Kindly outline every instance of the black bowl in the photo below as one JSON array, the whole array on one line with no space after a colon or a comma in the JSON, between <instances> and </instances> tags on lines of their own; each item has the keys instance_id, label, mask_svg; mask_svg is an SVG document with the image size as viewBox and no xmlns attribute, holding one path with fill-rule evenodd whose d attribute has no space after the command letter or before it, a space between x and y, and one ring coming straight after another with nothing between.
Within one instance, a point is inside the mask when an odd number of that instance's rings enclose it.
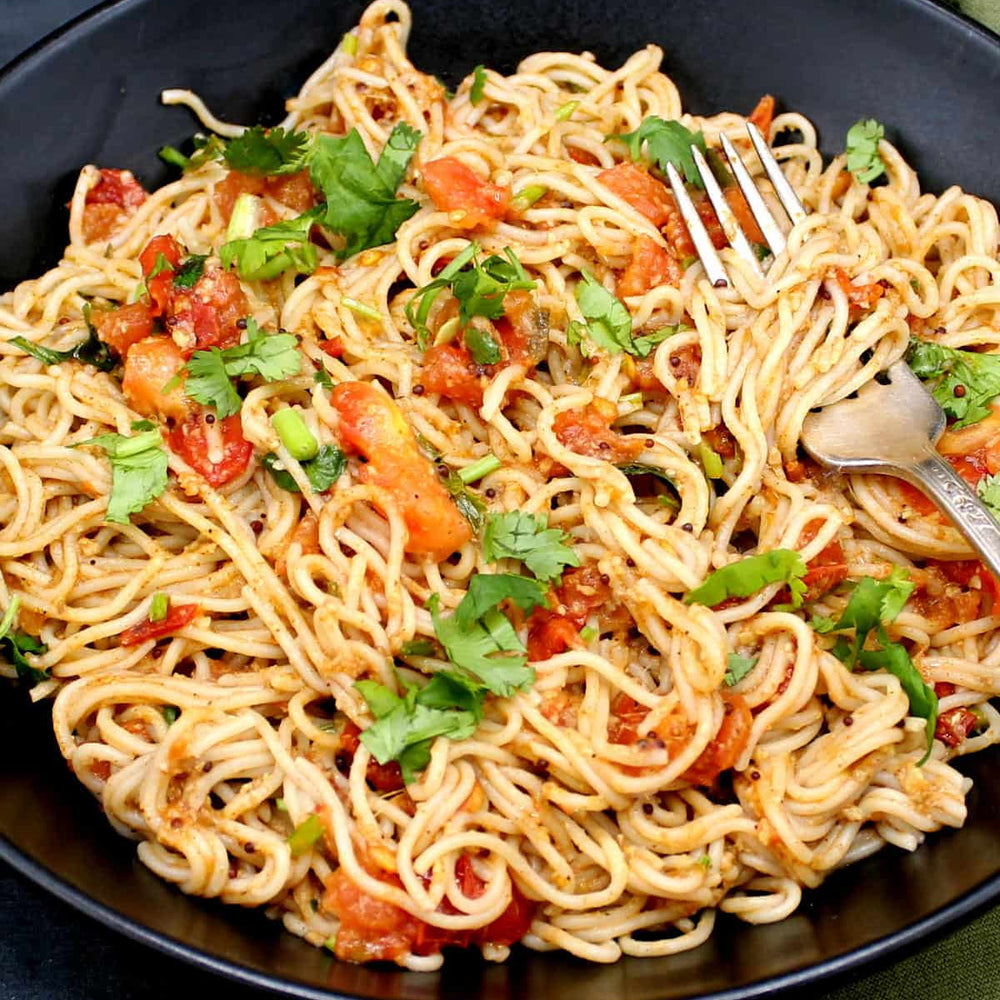
<instances>
[{"instance_id":1,"label":"black bowl","mask_svg":"<svg viewBox=\"0 0 1000 1000\"><path fill-rule=\"evenodd\" d=\"M0 858L90 915L147 944L235 979L305 997L344 995L412 1000L574 996L578 1000L676 1000L706 995L736 1000L809 983L915 944L1000 897L1000 779L992 752L960 764L975 780L966 828L935 834L912 856L891 849L828 880L788 921L769 927L751 927L723 918L709 944L676 957L592 967L565 955L519 952L503 967L455 953L438 975L348 966L284 933L261 915L186 897L149 874L135 859L133 846L116 836L56 753L46 706L29 707L26 694L11 688L0 696ZM611 8L603 0L416 2L411 50L418 65L454 83L480 61L508 71L521 56L539 49L592 50L605 65L616 65L648 40L665 46L665 69L678 82L686 106L700 113L729 107L747 113L766 91L818 123L827 153L839 151L846 127L864 114L879 117L932 191L954 183L1000 202L1000 177L990 153L1000 129L1000 39L926 0L832 0L797 5L786 0L714 0L638 0ZM0 247L0 288L57 261L65 238L65 203L81 163L133 168L149 187L168 177L155 152L164 143L181 143L196 127L186 110L160 108L156 97L163 86L192 86L225 119L275 121L287 97L356 20L363 4L305 0L119 0L78 21L21 58L0 76L0 134L5 138L0 213L7 223Z\"/></svg>"}]
</instances>

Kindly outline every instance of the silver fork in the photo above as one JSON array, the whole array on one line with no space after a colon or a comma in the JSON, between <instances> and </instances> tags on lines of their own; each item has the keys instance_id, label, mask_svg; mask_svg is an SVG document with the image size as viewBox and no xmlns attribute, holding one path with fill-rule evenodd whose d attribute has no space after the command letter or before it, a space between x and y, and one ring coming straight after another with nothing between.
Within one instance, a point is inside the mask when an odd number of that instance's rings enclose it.
<instances>
[{"instance_id":1,"label":"silver fork","mask_svg":"<svg viewBox=\"0 0 1000 1000\"><path fill-rule=\"evenodd\" d=\"M801 443L808 454L821 464L843 472L888 474L908 481L928 495L955 525L992 571L1000 579L1000 525L975 493L934 448L946 425L944 412L903 360L898 360L851 398L846 398L808 414L802 426ZM667 177L706 274L717 288L730 284L725 269L675 167L668 163ZM774 256L785 249L786 239L729 139L723 134L722 144L727 162ZM709 198L733 249L762 276L756 254L738 223L701 151L692 145L692 153ZM749 136L778 199L794 225L807 214L757 127L747 122Z\"/></svg>"}]
</instances>

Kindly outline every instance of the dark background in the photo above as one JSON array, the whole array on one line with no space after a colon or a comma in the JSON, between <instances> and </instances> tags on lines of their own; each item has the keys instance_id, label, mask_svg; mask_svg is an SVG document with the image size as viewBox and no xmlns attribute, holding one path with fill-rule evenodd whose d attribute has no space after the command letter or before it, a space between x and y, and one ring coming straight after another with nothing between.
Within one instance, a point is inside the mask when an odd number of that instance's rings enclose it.
<instances>
[{"instance_id":1,"label":"dark background","mask_svg":"<svg viewBox=\"0 0 1000 1000\"><path fill-rule=\"evenodd\" d=\"M269 995L198 971L118 935L73 910L4 867L0 869L0 1000L107 1000L139 996L153 1000L177 1000L178 996L207 994L218 1000L258 1000ZM92 0L0 0L0 66L40 37L92 5ZM931 993L927 967L933 951L922 953L886 973L903 995L921 998ZM985 969L994 950L981 920L951 937L952 957L959 948L968 967ZM948 987L951 963L941 964L931 973L936 986ZM880 976L869 995L885 995L886 978ZM971 1000L973 994L952 987L951 1000ZM991 996L986 981L978 995ZM826 999L847 998L837 990ZM810 1000L819 1000L815 988L808 993Z\"/></svg>"}]
</instances>

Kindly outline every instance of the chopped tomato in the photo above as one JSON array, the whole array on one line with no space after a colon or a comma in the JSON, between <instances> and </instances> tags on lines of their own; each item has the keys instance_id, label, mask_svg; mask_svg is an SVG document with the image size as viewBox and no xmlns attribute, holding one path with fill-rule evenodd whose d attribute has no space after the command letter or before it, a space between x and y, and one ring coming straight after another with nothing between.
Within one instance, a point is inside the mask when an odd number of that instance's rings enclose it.
<instances>
[{"instance_id":1,"label":"chopped tomato","mask_svg":"<svg viewBox=\"0 0 1000 1000\"><path fill-rule=\"evenodd\" d=\"M760 130L765 138L768 138L773 118L775 107L775 98L771 95L763 95L747 120L756 125Z\"/></svg>"},{"instance_id":2,"label":"chopped tomato","mask_svg":"<svg viewBox=\"0 0 1000 1000\"><path fill-rule=\"evenodd\" d=\"M948 580L967 589L977 589L996 606L998 596L1000 596L1000 583L978 558L969 560L949 561L927 560L926 569L934 568Z\"/></svg>"},{"instance_id":3,"label":"chopped tomato","mask_svg":"<svg viewBox=\"0 0 1000 1000\"><path fill-rule=\"evenodd\" d=\"M715 452L725 459L736 457L738 447L736 439L725 425L721 423L702 432L703 438Z\"/></svg>"},{"instance_id":4,"label":"chopped tomato","mask_svg":"<svg viewBox=\"0 0 1000 1000\"><path fill-rule=\"evenodd\" d=\"M570 159L578 163L590 166L598 165L600 161L592 152L575 146L567 146L567 154Z\"/></svg>"},{"instance_id":5,"label":"chopped tomato","mask_svg":"<svg viewBox=\"0 0 1000 1000\"><path fill-rule=\"evenodd\" d=\"M479 407L483 399L484 380L480 370L473 361L467 348L453 343L436 345L426 351L420 377L421 383L427 392L440 394L457 402Z\"/></svg>"},{"instance_id":6,"label":"chopped tomato","mask_svg":"<svg viewBox=\"0 0 1000 1000\"><path fill-rule=\"evenodd\" d=\"M396 961L410 953L425 955L436 954L449 945L467 947L471 944L511 945L525 936L533 920L535 905L526 899L515 884L511 884L511 900L504 912L488 926L471 930L452 931L427 924L391 903L382 901L364 891L345 874L341 868L327 878L323 908L338 917L340 924L333 951L339 959L355 962ZM455 865L464 892L468 886L470 898L477 898L484 890L484 885L475 874L469 860L463 865L464 854ZM453 912L453 907L442 905L441 912ZM389 876L384 879L392 885L399 880Z\"/></svg>"},{"instance_id":7,"label":"chopped tomato","mask_svg":"<svg viewBox=\"0 0 1000 1000\"><path fill-rule=\"evenodd\" d=\"M711 785L722 772L733 767L746 745L754 719L747 702L741 695L723 692L724 716L718 732L695 762L681 775L681 779L695 785ZM688 743L693 728L688 721L677 716L669 716L661 721L655 730L645 734L639 734L639 728L648 714L648 709L621 693L612 701L608 732L609 741L630 746L641 738L660 739L674 756Z\"/></svg>"},{"instance_id":8,"label":"chopped tomato","mask_svg":"<svg viewBox=\"0 0 1000 1000\"><path fill-rule=\"evenodd\" d=\"M468 855L463 853L456 862L455 869L455 874L462 892L467 898L476 899L482 895L487 885L476 873Z\"/></svg>"},{"instance_id":9,"label":"chopped tomato","mask_svg":"<svg viewBox=\"0 0 1000 1000\"><path fill-rule=\"evenodd\" d=\"M310 180L308 171L302 171L292 174L264 177L231 170L222 181L215 184L214 199L224 220L228 225L236 199L242 194L270 197L299 213L305 212L316 204L316 192ZM260 225L269 225L276 221L272 213L267 211L260 221Z\"/></svg>"},{"instance_id":10,"label":"chopped tomato","mask_svg":"<svg viewBox=\"0 0 1000 1000\"><path fill-rule=\"evenodd\" d=\"M877 302L883 295L885 290L879 282L873 282L861 285L854 284L845 270L841 268L836 268L834 273L838 286L848 298L850 307L857 310L873 308Z\"/></svg>"},{"instance_id":11,"label":"chopped tomato","mask_svg":"<svg viewBox=\"0 0 1000 1000\"><path fill-rule=\"evenodd\" d=\"M960 706L942 713L937 720L935 731L935 737L950 747L956 747L966 739L976 727L979 721L974 713L964 706Z\"/></svg>"},{"instance_id":12,"label":"chopped tomato","mask_svg":"<svg viewBox=\"0 0 1000 1000\"><path fill-rule=\"evenodd\" d=\"M243 436L241 420L238 414L220 420L206 412L192 413L168 434L168 442L172 450L179 455L213 487L218 487L234 479L244 472L253 454L253 447Z\"/></svg>"},{"instance_id":13,"label":"chopped tomato","mask_svg":"<svg viewBox=\"0 0 1000 1000\"><path fill-rule=\"evenodd\" d=\"M627 203L656 226L660 227L669 221L673 215L679 216L674 200L664 184L654 178L645 170L629 162L622 162L598 174L597 178L602 184Z\"/></svg>"},{"instance_id":14,"label":"chopped tomato","mask_svg":"<svg viewBox=\"0 0 1000 1000\"><path fill-rule=\"evenodd\" d=\"M516 290L506 294L504 298L504 315L495 321L496 330L510 360L532 366L544 359L548 348L549 336L549 317L547 312L539 307L531 293L525 290Z\"/></svg>"},{"instance_id":15,"label":"chopped tomato","mask_svg":"<svg viewBox=\"0 0 1000 1000\"><path fill-rule=\"evenodd\" d=\"M633 381L637 388L646 391L664 391L664 386L655 373L655 359L652 355L646 358L635 358Z\"/></svg>"},{"instance_id":16,"label":"chopped tomato","mask_svg":"<svg viewBox=\"0 0 1000 1000\"><path fill-rule=\"evenodd\" d=\"M112 203L98 203L94 204L85 204L82 215L81 225L83 237L86 243L93 243L107 240L118 226L127 216L123 209Z\"/></svg>"},{"instance_id":17,"label":"chopped tomato","mask_svg":"<svg viewBox=\"0 0 1000 1000\"><path fill-rule=\"evenodd\" d=\"M617 407L608 400L597 398L580 410L567 410L558 414L553 422L553 429L560 442L572 451L591 457L604 459L617 465L635 459L644 446L640 438L631 439L612 429L611 425L618 418Z\"/></svg>"},{"instance_id":18,"label":"chopped tomato","mask_svg":"<svg viewBox=\"0 0 1000 1000\"><path fill-rule=\"evenodd\" d=\"M399 508L408 531L407 552L445 559L472 537L469 527L438 477L431 462L422 452L400 409L390 397L369 383L351 381L336 385L331 394L331 404L341 417L339 431L343 447L360 455L365 461L360 470L361 480L379 486L392 496Z\"/></svg>"},{"instance_id":19,"label":"chopped tomato","mask_svg":"<svg viewBox=\"0 0 1000 1000\"><path fill-rule=\"evenodd\" d=\"M404 787L401 769L398 761L390 761L383 766L373 756L369 760L366 770L366 780L374 790L384 793L398 791ZM360 730L350 719L345 725L339 736L339 745L337 754L338 766L342 766L345 771L350 766L358 747Z\"/></svg>"},{"instance_id":20,"label":"chopped tomato","mask_svg":"<svg viewBox=\"0 0 1000 1000\"><path fill-rule=\"evenodd\" d=\"M249 313L249 304L236 275L217 267L208 268L191 289L174 289L170 314L165 322L172 335L179 336L184 344L185 354L190 355L195 349L222 348L234 346L240 342L242 330L239 324Z\"/></svg>"},{"instance_id":21,"label":"chopped tomato","mask_svg":"<svg viewBox=\"0 0 1000 1000\"><path fill-rule=\"evenodd\" d=\"M157 235L152 238L140 255L139 259L146 281L147 290L153 306L152 314L155 318L165 315L170 303L174 273L184 256L183 248L174 237L167 235ZM164 259L169 266L160 270L153 278L149 277Z\"/></svg>"},{"instance_id":22,"label":"chopped tomato","mask_svg":"<svg viewBox=\"0 0 1000 1000\"><path fill-rule=\"evenodd\" d=\"M154 335L145 338L130 346L125 360L122 389L131 406L144 415L183 420L190 411L191 405L180 384L165 392L165 387L181 370L185 362L183 354L169 337Z\"/></svg>"},{"instance_id":23,"label":"chopped tomato","mask_svg":"<svg viewBox=\"0 0 1000 1000\"><path fill-rule=\"evenodd\" d=\"M968 455L951 454L944 456L962 478L975 490L980 480L988 474L984 453L979 450ZM901 481L897 484L905 502L919 514L927 515L940 513L934 503L917 488L908 483Z\"/></svg>"},{"instance_id":24,"label":"chopped tomato","mask_svg":"<svg viewBox=\"0 0 1000 1000\"><path fill-rule=\"evenodd\" d=\"M911 570L911 576L917 585L911 600L914 612L928 619L939 629L947 628L974 620L988 613L993 607L995 593L992 582L987 586L980 578L982 589L973 589L970 585L976 574L970 574L966 583L962 578L966 575L960 570L948 569L952 564L928 559L924 568Z\"/></svg>"},{"instance_id":25,"label":"chopped tomato","mask_svg":"<svg viewBox=\"0 0 1000 1000\"><path fill-rule=\"evenodd\" d=\"M149 305L140 301L108 310L91 310L91 321L99 339L123 357L127 357L130 347L151 335L153 330L153 321Z\"/></svg>"},{"instance_id":26,"label":"chopped tomato","mask_svg":"<svg viewBox=\"0 0 1000 1000\"><path fill-rule=\"evenodd\" d=\"M165 618L155 622L147 619L122 631L118 640L121 646L132 646L140 644L150 639L156 639L181 630L202 612L200 606L192 603L174 605L170 607Z\"/></svg>"},{"instance_id":27,"label":"chopped tomato","mask_svg":"<svg viewBox=\"0 0 1000 1000\"><path fill-rule=\"evenodd\" d=\"M578 629L567 617L554 614L546 609L535 609L529 622L529 631L527 647L529 661L545 660L577 645L578 641Z\"/></svg>"},{"instance_id":28,"label":"chopped tomato","mask_svg":"<svg viewBox=\"0 0 1000 1000\"><path fill-rule=\"evenodd\" d=\"M344 350L342 339L338 337L334 337L329 339L325 339L318 342L319 348L329 356L336 359L342 357Z\"/></svg>"},{"instance_id":29,"label":"chopped tomato","mask_svg":"<svg viewBox=\"0 0 1000 1000\"><path fill-rule=\"evenodd\" d=\"M806 600L814 600L836 587L848 577L848 568L840 541L834 540L821 550L821 552L808 563L808 568L803 580L807 587Z\"/></svg>"},{"instance_id":30,"label":"chopped tomato","mask_svg":"<svg viewBox=\"0 0 1000 1000\"><path fill-rule=\"evenodd\" d=\"M752 242L762 245L766 245L765 237L754 217L744 196L736 184L732 184L724 190L724 197L746 237Z\"/></svg>"},{"instance_id":31,"label":"chopped tomato","mask_svg":"<svg viewBox=\"0 0 1000 1000\"><path fill-rule=\"evenodd\" d=\"M481 226L489 230L494 229L498 220L502 219L507 211L511 193L509 186L498 186L484 180L459 160L453 157L444 157L425 164L422 171L424 185L437 209L455 214L451 221L459 228L473 229Z\"/></svg>"},{"instance_id":32,"label":"chopped tomato","mask_svg":"<svg viewBox=\"0 0 1000 1000\"><path fill-rule=\"evenodd\" d=\"M633 248L631 261L618 280L617 291L619 296L630 296L643 294L652 289L665 284L678 287L683 276L683 271L675 256L655 242L651 237L643 234L638 237Z\"/></svg>"},{"instance_id":33,"label":"chopped tomato","mask_svg":"<svg viewBox=\"0 0 1000 1000\"><path fill-rule=\"evenodd\" d=\"M302 554L315 554L321 551L319 541L318 520L315 514L310 509L299 521L292 531L288 544L298 543ZM284 545L278 554L275 563L275 570L278 575L284 577L287 571L286 556L288 545Z\"/></svg>"},{"instance_id":34,"label":"chopped tomato","mask_svg":"<svg viewBox=\"0 0 1000 1000\"><path fill-rule=\"evenodd\" d=\"M87 193L84 204L112 204L124 209L134 209L143 204L147 197L147 193L135 178L131 171L105 168L100 170L99 180Z\"/></svg>"}]
</instances>

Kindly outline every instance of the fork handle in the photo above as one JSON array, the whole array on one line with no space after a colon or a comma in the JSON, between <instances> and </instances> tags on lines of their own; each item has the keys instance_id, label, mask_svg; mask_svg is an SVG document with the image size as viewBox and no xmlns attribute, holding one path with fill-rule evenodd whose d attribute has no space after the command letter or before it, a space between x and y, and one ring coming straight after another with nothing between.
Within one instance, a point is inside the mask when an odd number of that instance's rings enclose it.
<instances>
[{"instance_id":1,"label":"fork handle","mask_svg":"<svg viewBox=\"0 0 1000 1000\"><path fill-rule=\"evenodd\" d=\"M934 501L961 532L982 558L995 577L1000 578L1000 525L974 491L936 451L929 448L916 463L900 470L904 477L920 487Z\"/></svg>"}]
</instances>

